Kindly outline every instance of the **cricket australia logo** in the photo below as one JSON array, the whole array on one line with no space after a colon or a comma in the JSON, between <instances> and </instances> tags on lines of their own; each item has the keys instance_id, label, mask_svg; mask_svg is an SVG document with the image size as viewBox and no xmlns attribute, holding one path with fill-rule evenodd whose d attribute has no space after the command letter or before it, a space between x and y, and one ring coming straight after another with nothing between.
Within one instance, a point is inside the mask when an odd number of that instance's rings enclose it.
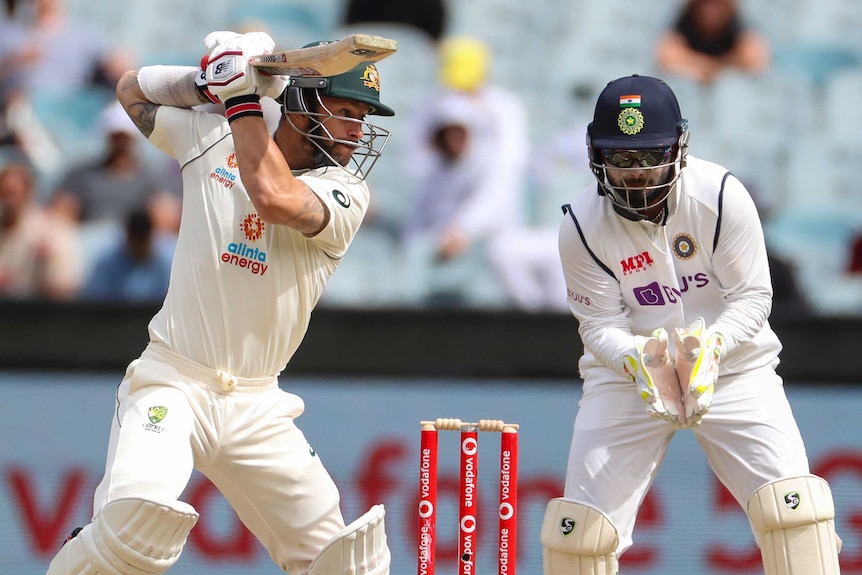
<instances>
[{"instance_id":1,"label":"cricket australia logo","mask_svg":"<svg viewBox=\"0 0 862 575\"><path fill-rule=\"evenodd\" d=\"M362 76L363 83L366 87L371 88L378 92L380 91L380 79L377 67L370 63L366 68Z\"/></svg>"},{"instance_id":2,"label":"cricket australia logo","mask_svg":"<svg viewBox=\"0 0 862 575\"><path fill-rule=\"evenodd\" d=\"M165 429L160 424L165 418L168 412L168 408L164 406L152 406L148 408L147 417L150 423L144 423L143 427L146 431L150 431L156 433L160 433Z\"/></svg>"},{"instance_id":3,"label":"cricket australia logo","mask_svg":"<svg viewBox=\"0 0 862 575\"><path fill-rule=\"evenodd\" d=\"M801 503L801 497L799 492L789 492L783 496L784 503L787 508L793 511L797 510Z\"/></svg>"},{"instance_id":4,"label":"cricket australia logo","mask_svg":"<svg viewBox=\"0 0 862 575\"><path fill-rule=\"evenodd\" d=\"M567 536L573 533L576 526L576 522L573 518L569 517L563 517L560 522L559 528L560 532L563 536Z\"/></svg>"}]
</instances>

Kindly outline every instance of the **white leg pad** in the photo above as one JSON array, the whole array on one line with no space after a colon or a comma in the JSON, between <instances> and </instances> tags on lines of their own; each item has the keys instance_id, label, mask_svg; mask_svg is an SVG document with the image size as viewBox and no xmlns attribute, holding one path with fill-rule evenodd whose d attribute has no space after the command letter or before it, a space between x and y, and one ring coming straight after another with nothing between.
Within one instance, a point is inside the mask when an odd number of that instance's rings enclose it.
<instances>
[{"instance_id":1,"label":"white leg pad","mask_svg":"<svg viewBox=\"0 0 862 575\"><path fill-rule=\"evenodd\" d=\"M112 500L98 512L91 523L63 546L52 562L46 575L157 575L163 573L178 560L189 533L196 523L199 516L192 506L179 501L159 502L133 498Z\"/></svg>"},{"instance_id":2,"label":"white leg pad","mask_svg":"<svg viewBox=\"0 0 862 575\"><path fill-rule=\"evenodd\" d=\"M606 515L597 509L585 504L562 498L555 498L550 501L546 509L541 532L541 542L543 546L543 565L544 575L616 575L618 571L616 552L620 540L617 529Z\"/></svg>"},{"instance_id":3,"label":"white leg pad","mask_svg":"<svg viewBox=\"0 0 862 575\"><path fill-rule=\"evenodd\" d=\"M326 545L310 566L307 575L389 575L391 556L387 543L384 520L385 512L383 505L378 504L373 506L363 515L347 526Z\"/></svg>"},{"instance_id":4,"label":"white leg pad","mask_svg":"<svg viewBox=\"0 0 862 575\"><path fill-rule=\"evenodd\" d=\"M753 526L760 536L761 553L766 575L836 575L840 573L838 560L839 540L835 532L834 521L835 514L833 498L828 483L820 477L809 475L782 479L768 483L757 490L748 502L747 512Z\"/></svg>"}]
</instances>

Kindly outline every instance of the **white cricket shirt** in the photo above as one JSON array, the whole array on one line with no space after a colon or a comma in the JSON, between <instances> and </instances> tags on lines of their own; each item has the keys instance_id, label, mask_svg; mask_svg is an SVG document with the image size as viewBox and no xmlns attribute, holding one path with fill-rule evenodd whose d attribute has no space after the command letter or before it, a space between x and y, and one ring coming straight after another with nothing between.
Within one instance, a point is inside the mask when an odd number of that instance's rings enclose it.
<instances>
[{"instance_id":1,"label":"white cricket shirt","mask_svg":"<svg viewBox=\"0 0 862 575\"><path fill-rule=\"evenodd\" d=\"M323 168L302 172L299 177L327 204L331 215L328 225L312 239L286 226L262 222L240 179L230 127L224 117L200 111L161 106L149 141L179 162L182 169L183 187L182 219L172 269L170 285L164 304L149 324L150 339L199 364L240 377L259 378L277 375L292 357L306 333L312 311L364 218L369 202L369 188L339 168Z\"/></svg>"},{"instance_id":2,"label":"white cricket shirt","mask_svg":"<svg viewBox=\"0 0 862 575\"><path fill-rule=\"evenodd\" d=\"M749 371L765 365L777 366L781 344L768 323L772 299L772 288L762 227L754 204L746 188L722 166L689 156L688 163L670 197L665 225L627 220L615 212L609 199L599 196L593 183L575 199L562 221L559 238L560 255L566 279L569 307L577 319L585 350L578 367L586 384L628 380L621 364L624 354L636 355L633 334L647 336L661 326L671 334L674 327L685 327L702 315L708 328L724 333L728 349L720 364L721 375Z\"/></svg>"}]
</instances>

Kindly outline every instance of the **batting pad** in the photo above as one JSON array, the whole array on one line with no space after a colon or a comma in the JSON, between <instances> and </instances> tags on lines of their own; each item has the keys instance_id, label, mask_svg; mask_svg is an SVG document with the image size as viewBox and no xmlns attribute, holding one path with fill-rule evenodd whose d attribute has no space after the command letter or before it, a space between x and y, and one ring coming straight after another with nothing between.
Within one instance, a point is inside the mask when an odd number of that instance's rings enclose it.
<instances>
[{"instance_id":1,"label":"batting pad","mask_svg":"<svg viewBox=\"0 0 862 575\"><path fill-rule=\"evenodd\" d=\"M757 490L748 502L748 514L752 524L761 536L760 547L766 575L836 575L840 573L838 554L840 544L834 528L834 503L828 483L820 477L809 475L782 479L768 483Z\"/></svg>"},{"instance_id":2,"label":"batting pad","mask_svg":"<svg viewBox=\"0 0 862 575\"><path fill-rule=\"evenodd\" d=\"M373 506L363 515L347 526L326 545L310 566L307 575L388 575L391 561L390 551L387 545L384 521L385 511L383 505L378 504Z\"/></svg>"},{"instance_id":3,"label":"batting pad","mask_svg":"<svg viewBox=\"0 0 862 575\"><path fill-rule=\"evenodd\" d=\"M188 535L198 519L198 513L189 505L180 501L160 502L132 498L113 500L103 507L89 524L75 537L67 542L51 563L46 575L157 575L165 572L178 560Z\"/></svg>"},{"instance_id":4,"label":"batting pad","mask_svg":"<svg viewBox=\"0 0 862 575\"><path fill-rule=\"evenodd\" d=\"M541 542L543 546L543 557L544 575L617 575L618 569L616 550L619 544L618 530L604 513L591 506L562 498L555 498L550 501L546 509L541 532Z\"/></svg>"}]
</instances>

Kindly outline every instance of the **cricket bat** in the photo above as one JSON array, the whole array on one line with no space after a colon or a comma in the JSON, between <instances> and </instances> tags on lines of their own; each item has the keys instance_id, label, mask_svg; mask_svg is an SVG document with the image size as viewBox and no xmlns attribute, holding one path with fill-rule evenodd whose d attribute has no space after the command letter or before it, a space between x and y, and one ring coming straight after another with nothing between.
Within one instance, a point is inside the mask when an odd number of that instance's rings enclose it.
<instances>
[{"instance_id":1,"label":"cricket bat","mask_svg":"<svg viewBox=\"0 0 862 575\"><path fill-rule=\"evenodd\" d=\"M376 62L389 56L397 50L397 44L395 40L369 34L353 34L343 39L325 44L250 57L249 62L259 71L275 75L304 76L333 76L347 72L365 62Z\"/></svg>"}]
</instances>

